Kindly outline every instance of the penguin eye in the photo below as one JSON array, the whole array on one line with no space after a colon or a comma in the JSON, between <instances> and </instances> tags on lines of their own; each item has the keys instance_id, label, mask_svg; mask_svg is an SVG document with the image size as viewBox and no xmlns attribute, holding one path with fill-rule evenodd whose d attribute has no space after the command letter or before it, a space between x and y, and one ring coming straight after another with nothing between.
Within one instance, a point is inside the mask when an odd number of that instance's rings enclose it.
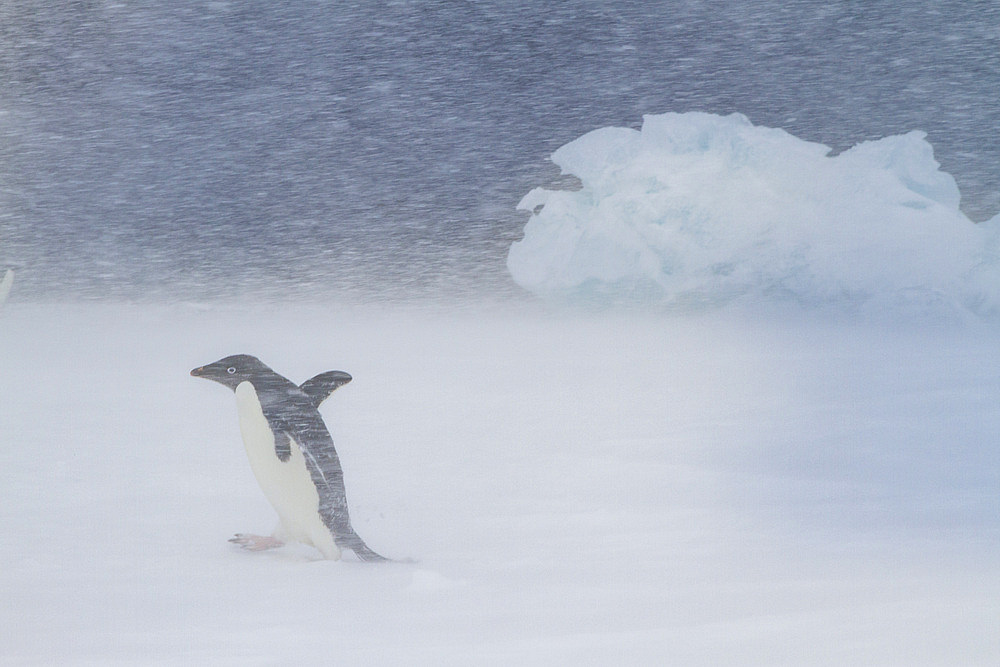
<instances>
[{"instance_id":1,"label":"penguin eye","mask_svg":"<svg viewBox=\"0 0 1000 667\"><path fill-rule=\"evenodd\" d=\"M236 370L236 368L234 367L231 367L227 368L227 373L230 374L235 374Z\"/></svg>"}]
</instances>

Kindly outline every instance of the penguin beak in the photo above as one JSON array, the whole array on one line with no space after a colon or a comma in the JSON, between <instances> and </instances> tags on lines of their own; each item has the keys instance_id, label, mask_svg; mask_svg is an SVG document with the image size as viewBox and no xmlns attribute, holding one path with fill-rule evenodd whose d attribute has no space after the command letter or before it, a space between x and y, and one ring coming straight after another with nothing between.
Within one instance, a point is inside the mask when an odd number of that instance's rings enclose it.
<instances>
[{"instance_id":1,"label":"penguin beak","mask_svg":"<svg viewBox=\"0 0 1000 667\"><path fill-rule=\"evenodd\" d=\"M200 367L198 367L190 371L190 375L194 377L199 377L204 375L204 366Z\"/></svg>"}]
</instances>

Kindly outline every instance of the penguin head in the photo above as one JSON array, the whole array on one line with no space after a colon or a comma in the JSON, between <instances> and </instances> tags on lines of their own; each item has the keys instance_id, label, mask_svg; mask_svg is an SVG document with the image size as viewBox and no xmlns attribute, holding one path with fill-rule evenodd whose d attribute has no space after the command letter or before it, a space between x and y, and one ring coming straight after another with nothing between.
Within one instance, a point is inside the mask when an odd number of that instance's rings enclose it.
<instances>
[{"instance_id":1,"label":"penguin head","mask_svg":"<svg viewBox=\"0 0 1000 667\"><path fill-rule=\"evenodd\" d=\"M251 355L240 354L226 357L210 364L193 369L190 374L195 377L199 377L214 381L224 385L235 391L236 387L244 381L252 381L259 373L271 371L263 362Z\"/></svg>"}]
</instances>

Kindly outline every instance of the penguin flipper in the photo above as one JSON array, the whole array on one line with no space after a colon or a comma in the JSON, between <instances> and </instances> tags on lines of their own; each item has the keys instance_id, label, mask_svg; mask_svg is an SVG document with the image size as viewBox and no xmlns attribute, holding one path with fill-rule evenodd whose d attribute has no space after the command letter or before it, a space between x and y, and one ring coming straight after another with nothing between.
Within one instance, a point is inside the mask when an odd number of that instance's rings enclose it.
<instances>
[{"instance_id":1,"label":"penguin flipper","mask_svg":"<svg viewBox=\"0 0 1000 667\"><path fill-rule=\"evenodd\" d=\"M275 453L278 459L282 462L287 462L291 456L291 450L290 437L286 431L282 430L274 430Z\"/></svg>"},{"instance_id":2,"label":"penguin flipper","mask_svg":"<svg viewBox=\"0 0 1000 667\"><path fill-rule=\"evenodd\" d=\"M307 380L299 387L302 392L305 393L316 408L337 389L352 380L352 376L345 372L341 371L327 371Z\"/></svg>"}]
</instances>

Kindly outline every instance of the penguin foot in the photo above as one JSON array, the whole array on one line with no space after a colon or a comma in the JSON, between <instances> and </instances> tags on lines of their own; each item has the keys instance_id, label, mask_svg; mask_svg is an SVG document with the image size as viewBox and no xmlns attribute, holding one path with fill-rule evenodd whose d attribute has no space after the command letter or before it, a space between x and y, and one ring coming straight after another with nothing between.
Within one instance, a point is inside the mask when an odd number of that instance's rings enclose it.
<instances>
[{"instance_id":1,"label":"penguin foot","mask_svg":"<svg viewBox=\"0 0 1000 667\"><path fill-rule=\"evenodd\" d=\"M284 546L284 542L273 537L250 534L245 534L239 533L227 541L238 545L247 550L256 552L279 547Z\"/></svg>"}]
</instances>

